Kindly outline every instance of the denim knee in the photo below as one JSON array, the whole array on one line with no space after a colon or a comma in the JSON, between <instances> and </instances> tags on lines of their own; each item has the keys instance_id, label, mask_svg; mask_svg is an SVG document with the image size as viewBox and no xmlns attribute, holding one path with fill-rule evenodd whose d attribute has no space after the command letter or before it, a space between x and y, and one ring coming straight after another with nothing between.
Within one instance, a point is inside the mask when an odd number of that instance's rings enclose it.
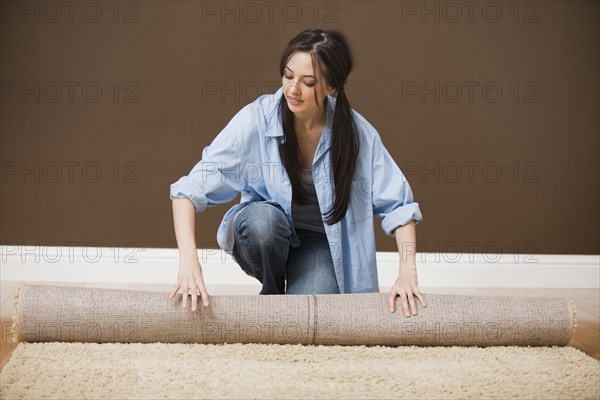
<instances>
[{"instance_id":1,"label":"denim knee","mask_svg":"<svg viewBox=\"0 0 600 400\"><path fill-rule=\"evenodd\" d=\"M264 202L253 203L245 207L236 218L234 222L235 230L234 234L235 240L233 252L236 260L245 272L259 280L264 285L260 294L284 294L285 282L285 267L289 252L291 228L284 211L276 204Z\"/></svg>"},{"instance_id":2,"label":"denim knee","mask_svg":"<svg viewBox=\"0 0 600 400\"><path fill-rule=\"evenodd\" d=\"M271 244L284 238L289 238L291 231L290 226L284 211L274 204L261 201L248 205L237 217L235 223L235 229L240 236L244 239L248 239L253 243L267 243Z\"/></svg>"}]
</instances>

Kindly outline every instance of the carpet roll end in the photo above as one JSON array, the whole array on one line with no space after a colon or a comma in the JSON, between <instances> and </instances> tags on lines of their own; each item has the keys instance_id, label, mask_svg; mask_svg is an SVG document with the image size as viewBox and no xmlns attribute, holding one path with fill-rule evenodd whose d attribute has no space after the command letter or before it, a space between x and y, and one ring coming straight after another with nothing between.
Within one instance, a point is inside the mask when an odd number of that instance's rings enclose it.
<instances>
[{"instance_id":1,"label":"carpet roll end","mask_svg":"<svg viewBox=\"0 0 600 400\"><path fill-rule=\"evenodd\" d=\"M575 302L572 300L570 300L572 313L571 324L569 335L567 340L567 344L569 344L574 336L574 335L577 325L576 313L577 309Z\"/></svg>"},{"instance_id":2,"label":"carpet roll end","mask_svg":"<svg viewBox=\"0 0 600 400\"><path fill-rule=\"evenodd\" d=\"M13 342L20 342L20 328L19 330L21 315L21 310L20 303L22 292L24 285L22 285L16 289L13 296L13 305L14 313L12 319L11 334Z\"/></svg>"}]
</instances>

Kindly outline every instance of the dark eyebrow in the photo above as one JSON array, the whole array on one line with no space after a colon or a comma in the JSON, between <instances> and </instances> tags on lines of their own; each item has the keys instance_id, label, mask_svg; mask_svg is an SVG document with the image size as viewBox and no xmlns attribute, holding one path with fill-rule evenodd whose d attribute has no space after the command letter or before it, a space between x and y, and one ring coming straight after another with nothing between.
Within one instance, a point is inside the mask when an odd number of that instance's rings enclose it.
<instances>
[{"instance_id":1,"label":"dark eyebrow","mask_svg":"<svg viewBox=\"0 0 600 400\"><path fill-rule=\"evenodd\" d=\"M316 78L312 75L308 75L304 76L307 77L314 78L316 81ZM286 65L285 68L286 68L293 73L295 72L293 71Z\"/></svg>"}]
</instances>

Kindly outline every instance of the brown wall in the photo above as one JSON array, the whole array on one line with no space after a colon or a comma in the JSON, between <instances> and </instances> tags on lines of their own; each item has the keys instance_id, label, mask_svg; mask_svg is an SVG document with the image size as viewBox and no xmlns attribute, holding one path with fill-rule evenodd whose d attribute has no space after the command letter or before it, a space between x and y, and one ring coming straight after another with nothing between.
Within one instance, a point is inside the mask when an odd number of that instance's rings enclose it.
<instances>
[{"instance_id":1,"label":"brown wall","mask_svg":"<svg viewBox=\"0 0 600 400\"><path fill-rule=\"evenodd\" d=\"M1 243L158 247L176 247L168 186L190 170L205 147L237 111L260 94L274 92L279 81L277 66L281 51L293 36L307 27L337 28L346 34L355 48L356 66L346 87L351 104L377 128L390 152L406 174L425 218L416 230L420 251L529 253L534 254L599 254L599 2L557 1L521 2L516 10L513 2L474 2L473 9L459 3L372 1L322 2L276 2L271 16L265 3L180 1L94 2L3 2L1 30L1 156L2 160ZM197 244L215 246L217 226L229 205L222 205L197 215ZM395 241L383 234L378 221L376 233L379 251L395 251Z\"/></svg>"}]
</instances>

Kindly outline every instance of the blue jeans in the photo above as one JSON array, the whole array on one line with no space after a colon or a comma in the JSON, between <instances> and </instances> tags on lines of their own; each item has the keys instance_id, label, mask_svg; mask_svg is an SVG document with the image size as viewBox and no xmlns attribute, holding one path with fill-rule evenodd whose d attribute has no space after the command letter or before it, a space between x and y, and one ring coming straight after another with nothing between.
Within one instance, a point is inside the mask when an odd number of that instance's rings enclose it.
<instances>
[{"instance_id":1,"label":"blue jeans","mask_svg":"<svg viewBox=\"0 0 600 400\"><path fill-rule=\"evenodd\" d=\"M291 228L284 211L280 205L259 201L248 205L237 215L234 224L234 245L232 253L234 259L246 274L259 280L263 285L260 294L331 294L340 293L336 278L332 259L326 234L300 229L295 229L300 241L300 247L291 247L290 242Z\"/></svg>"}]
</instances>

